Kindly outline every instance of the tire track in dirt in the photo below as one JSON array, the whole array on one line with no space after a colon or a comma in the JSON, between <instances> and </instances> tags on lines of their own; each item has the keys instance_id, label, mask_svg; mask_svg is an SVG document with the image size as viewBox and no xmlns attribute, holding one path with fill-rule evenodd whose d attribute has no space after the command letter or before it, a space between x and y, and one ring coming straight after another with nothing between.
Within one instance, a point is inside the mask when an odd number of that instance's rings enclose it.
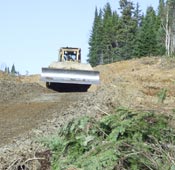
<instances>
[{"instance_id":1,"label":"tire track in dirt","mask_svg":"<svg viewBox=\"0 0 175 170\"><path fill-rule=\"evenodd\" d=\"M55 110L60 111L60 113L74 103L77 102L83 98L86 94L84 93L56 93L52 92L50 93L46 92L48 93L40 93L36 95L35 93L31 93L26 97L19 100L13 101L6 103L0 103L0 146L3 146L5 144L12 143L14 138L23 134L33 129L38 127L42 122L52 118L52 116Z\"/></svg>"}]
</instances>

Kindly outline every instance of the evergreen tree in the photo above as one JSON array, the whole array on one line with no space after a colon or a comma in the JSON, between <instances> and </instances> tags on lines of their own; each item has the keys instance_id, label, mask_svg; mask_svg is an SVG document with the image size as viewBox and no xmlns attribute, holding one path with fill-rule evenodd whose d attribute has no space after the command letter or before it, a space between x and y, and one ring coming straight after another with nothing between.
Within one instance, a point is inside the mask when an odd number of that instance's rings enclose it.
<instances>
[{"instance_id":1,"label":"evergreen tree","mask_svg":"<svg viewBox=\"0 0 175 170\"><path fill-rule=\"evenodd\" d=\"M111 7L109 3L107 3L104 8L103 13L103 33L102 38L103 36L103 43L102 41L103 46L103 50L102 51L103 55L103 59L104 63L111 63L112 53L112 47L113 49L112 44L114 35L113 24L113 19Z\"/></svg>"},{"instance_id":2,"label":"evergreen tree","mask_svg":"<svg viewBox=\"0 0 175 170\"><path fill-rule=\"evenodd\" d=\"M158 13L158 18L159 16L162 21L163 21L165 17L165 4L164 0L159 0Z\"/></svg>"},{"instance_id":3,"label":"evergreen tree","mask_svg":"<svg viewBox=\"0 0 175 170\"><path fill-rule=\"evenodd\" d=\"M138 57L140 57L140 42L141 44L140 39L140 34L142 23L144 16L145 15L141 14L141 12L140 7L138 2L136 5L136 8L134 12L134 17L136 24L136 28L134 40L133 47L133 56Z\"/></svg>"},{"instance_id":4,"label":"evergreen tree","mask_svg":"<svg viewBox=\"0 0 175 170\"><path fill-rule=\"evenodd\" d=\"M133 12L134 8L133 3L127 0L121 0L119 1L121 12L121 16L119 20L119 25L117 33L118 48L117 51L119 60L122 59L128 59L132 58L133 52L133 48L134 40L137 24L135 20L133 18Z\"/></svg>"},{"instance_id":5,"label":"evergreen tree","mask_svg":"<svg viewBox=\"0 0 175 170\"><path fill-rule=\"evenodd\" d=\"M14 74L12 75L16 74L15 65L13 63L11 70L11 74Z\"/></svg>"},{"instance_id":6,"label":"evergreen tree","mask_svg":"<svg viewBox=\"0 0 175 170\"><path fill-rule=\"evenodd\" d=\"M157 55L157 34L156 36L157 21L156 14L153 8L154 7L148 7L146 14L146 15L143 20L142 26L139 33L138 37L139 41L139 45L138 45L139 50L138 55L141 56L148 56Z\"/></svg>"},{"instance_id":7,"label":"evergreen tree","mask_svg":"<svg viewBox=\"0 0 175 170\"><path fill-rule=\"evenodd\" d=\"M95 11L95 16L93 26L91 35L89 41L89 46L88 62L93 66L95 66L99 64L104 64L113 62L115 57L115 49L117 45L116 38L116 33L118 21L118 17L119 18L116 12L112 12L111 5L108 3L104 6L103 13L101 9L98 14L98 12L97 7Z\"/></svg>"},{"instance_id":8,"label":"evergreen tree","mask_svg":"<svg viewBox=\"0 0 175 170\"><path fill-rule=\"evenodd\" d=\"M134 18L136 22L138 29L141 25L143 15L141 13L140 6L138 2L136 5L136 7L134 11Z\"/></svg>"},{"instance_id":9,"label":"evergreen tree","mask_svg":"<svg viewBox=\"0 0 175 170\"><path fill-rule=\"evenodd\" d=\"M100 62L100 56L102 49L102 36L103 32L102 17L102 11L100 10L99 14L97 9L96 7L95 12L95 16L93 24L93 26L89 41L89 47L90 45L89 50L88 59L87 61L93 66L95 66L99 64Z\"/></svg>"},{"instance_id":10,"label":"evergreen tree","mask_svg":"<svg viewBox=\"0 0 175 170\"><path fill-rule=\"evenodd\" d=\"M118 15L116 11L112 11L110 4L108 3L105 5L103 10L99 10L95 9L95 15L91 34L89 40L89 47L88 62L93 66L100 64L104 64L109 63L120 60L130 59L133 57L151 56L158 55L163 55L165 52L165 43L166 45L166 49L171 49L170 52L175 51L175 9L170 9L170 6L175 8L175 0L167 0L167 4L163 0L159 0L158 14L156 16L156 13L152 7L147 8L146 15L141 14L141 12L138 2L135 7L132 1L128 0L119 0L121 15Z\"/></svg>"},{"instance_id":11,"label":"evergreen tree","mask_svg":"<svg viewBox=\"0 0 175 170\"><path fill-rule=\"evenodd\" d=\"M5 67L5 73L8 74L10 73L9 68L10 67Z\"/></svg>"},{"instance_id":12,"label":"evergreen tree","mask_svg":"<svg viewBox=\"0 0 175 170\"><path fill-rule=\"evenodd\" d=\"M111 57L111 61L113 62L118 60L117 52L118 46L117 36L117 32L119 25L119 16L116 11L113 12L112 21L113 25L112 30L113 34L111 44L112 47L111 52L112 50L111 54L112 53Z\"/></svg>"}]
</instances>

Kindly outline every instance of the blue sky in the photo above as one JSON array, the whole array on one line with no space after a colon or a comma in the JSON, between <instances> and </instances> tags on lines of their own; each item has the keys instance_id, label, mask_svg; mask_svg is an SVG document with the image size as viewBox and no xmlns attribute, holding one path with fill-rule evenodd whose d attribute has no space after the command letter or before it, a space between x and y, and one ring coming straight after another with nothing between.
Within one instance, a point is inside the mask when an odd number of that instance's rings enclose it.
<instances>
[{"instance_id":1,"label":"blue sky","mask_svg":"<svg viewBox=\"0 0 175 170\"><path fill-rule=\"evenodd\" d=\"M9 66L11 70L12 64L15 64L16 70L25 75L27 70L31 74L41 73L41 67L46 67L53 61L57 60L58 50L60 47L65 46L80 47L82 50L82 62L86 62L88 51L88 42L92 26L94 15L95 7L99 8L103 8L106 3L109 2L113 10L118 10L119 6L118 0L90 0L86 1L80 0L36 0L0 0L0 69L4 69L5 66ZM151 5L157 10L158 2L160 0L133 0L134 3L138 2L143 12L145 13L146 8Z\"/></svg>"}]
</instances>

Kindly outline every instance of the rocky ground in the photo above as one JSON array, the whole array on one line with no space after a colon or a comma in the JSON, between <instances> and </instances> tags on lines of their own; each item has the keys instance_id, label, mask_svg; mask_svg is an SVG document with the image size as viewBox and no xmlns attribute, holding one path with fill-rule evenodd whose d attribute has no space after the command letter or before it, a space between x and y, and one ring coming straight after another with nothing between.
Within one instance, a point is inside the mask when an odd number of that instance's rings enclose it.
<instances>
[{"instance_id":1,"label":"rocky ground","mask_svg":"<svg viewBox=\"0 0 175 170\"><path fill-rule=\"evenodd\" d=\"M170 114L174 117L175 107L175 61L171 59L160 58L145 58L119 62L107 65L99 66L96 69L100 71L100 77L101 81L100 85L91 87L87 93L59 93L46 89L39 80L39 76L15 77L8 76L0 72L0 155L0 169L28 169L49 169L51 152L42 145L40 141L49 136L54 135L57 133L58 128L74 117L76 117L87 114L95 117L99 119L103 115L110 114L113 109L118 106L122 106L142 110L150 110L154 111L158 114Z\"/></svg>"}]
</instances>

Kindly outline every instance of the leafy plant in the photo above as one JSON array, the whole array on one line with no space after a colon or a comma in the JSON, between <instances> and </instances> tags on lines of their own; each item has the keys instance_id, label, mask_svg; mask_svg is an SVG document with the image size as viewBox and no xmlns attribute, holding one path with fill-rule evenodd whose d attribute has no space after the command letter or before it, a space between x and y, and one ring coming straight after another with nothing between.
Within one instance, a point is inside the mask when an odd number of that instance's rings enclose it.
<instances>
[{"instance_id":1,"label":"leafy plant","mask_svg":"<svg viewBox=\"0 0 175 170\"><path fill-rule=\"evenodd\" d=\"M164 103L165 98L166 100L167 93L167 89L163 88L163 90L162 88L158 94L157 93L158 98L158 102L163 103Z\"/></svg>"},{"instance_id":2,"label":"leafy plant","mask_svg":"<svg viewBox=\"0 0 175 170\"><path fill-rule=\"evenodd\" d=\"M151 112L143 112L125 109L126 108L118 108L115 113L104 117L99 121L87 116L72 120L66 125L60 129L58 137L54 138L46 144L49 146L53 153L52 168L55 170L69 169L70 168L86 170L92 169L93 170L105 170L117 168L124 169L134 169L132 170L142 169L146 170L151 169L157 170L158 169L173 170L174 166L174 159L175 149L173 149L175 142L175 133L174 129L170 128L168 124L168 117L161 115L157 115Z\"/></svg>"}]
</instances>

